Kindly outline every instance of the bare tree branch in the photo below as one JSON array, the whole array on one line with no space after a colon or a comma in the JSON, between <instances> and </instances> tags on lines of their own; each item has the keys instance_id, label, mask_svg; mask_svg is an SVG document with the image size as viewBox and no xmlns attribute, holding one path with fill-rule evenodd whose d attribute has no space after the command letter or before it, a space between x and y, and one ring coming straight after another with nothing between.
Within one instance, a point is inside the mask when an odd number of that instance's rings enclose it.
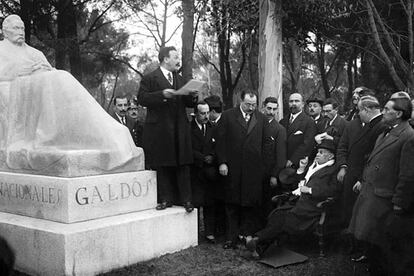
<instances>
[{"instance_id":1,"label":"bare tree branch","mask_svg":"<svg viewBox=\"0 0 414 276\"><path fill-rule=\"evenodd\" d=\"M209 64L213 66L213 67L217 72L218 73L220 74L220 71L214 63L209 60L201 50L197 43L196 44L197 48L199 52L202 56L205 61Z\"/></svg>"}]
</instances>

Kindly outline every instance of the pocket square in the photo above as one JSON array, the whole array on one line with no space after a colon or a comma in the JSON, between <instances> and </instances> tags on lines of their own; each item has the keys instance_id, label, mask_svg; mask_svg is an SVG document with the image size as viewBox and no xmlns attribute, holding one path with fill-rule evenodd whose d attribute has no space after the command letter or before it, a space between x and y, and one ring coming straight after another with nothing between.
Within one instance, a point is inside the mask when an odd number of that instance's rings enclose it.
<instances>
[{"instance_id":1,"label":"pocket square","mask_svg":"<svg viewBox=\"0 0 414 276\"><path fill-rule=\"evenodd\" d=\"M304 134L303 133L303 132L299 130L295 132L294 135Z\"/></svg>"}]
</instances>

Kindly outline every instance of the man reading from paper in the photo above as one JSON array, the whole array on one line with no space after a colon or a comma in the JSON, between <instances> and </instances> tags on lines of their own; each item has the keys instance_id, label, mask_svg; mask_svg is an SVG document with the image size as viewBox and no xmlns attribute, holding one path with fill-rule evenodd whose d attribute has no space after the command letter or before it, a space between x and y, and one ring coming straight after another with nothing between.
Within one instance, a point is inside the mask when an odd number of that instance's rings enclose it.
<instances>
[{"instance_id":1,"label":"man reading from paper","mask_svg":"<svg viewBox=\"0 0 414 276\"><path fill-rule=\"evenodd\" d=\"M39 51L27 45L24 40L24 24L18 15L11 15L4 19L2 26L4 39L0 44L0 170L16 172L70 177L122 171L129 171L138 169L139 158L143 158L141 149L135 147L127 128L119 124L108 115L78 81L65 71L53 69L43 54Z\"/></svg>"}]
</instances>

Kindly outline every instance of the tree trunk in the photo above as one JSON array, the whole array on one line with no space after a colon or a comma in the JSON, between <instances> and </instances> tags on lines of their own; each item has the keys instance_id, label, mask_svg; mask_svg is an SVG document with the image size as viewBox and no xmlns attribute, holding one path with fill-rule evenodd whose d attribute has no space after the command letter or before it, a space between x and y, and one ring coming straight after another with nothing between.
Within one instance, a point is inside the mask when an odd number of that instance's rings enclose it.
<instances>
[{"instance_id":1,"label":"tree trunk","mask_svg":"<svg viewBox=\"0 0 414 276\"><path fill-rule=\"evenodd\" d=\"M195 13L194 5L194 0L182 0L183 18L182 41L182 75L186 81L192 79L193 53L193 44L194 22L194 11Z\"/></svg>"},{"instance_id":2,"label":"tree trunk","mask_svg":"<svg viewBox=\"0 0 414 276\"><path fill-rule=\"evenodd\" d=\"M31 21L32 16L33 12L33 4L34 6L33 0L27 0L25 1L21 1L20 8L20 14L21 18L24 23L25 27L25 42L30 45L32 24Z\"/></svg>"},{"instance_id":3,"label":"tree trunk","mask_svg":"<svg viewBox=\"0 0 414 276\"><path fill-rule=\"evenodd\" d=\"M279 120L283 115L282 78L282 12L281 8L282 4L282 0L260 0L259 34L259 103L262 103L266 97L272 96L278 98L279 108L278 112Z\"/></svg>"},{"instance_id":4,"label":"tree trunk","mask_svg":"<svg viewBox=\"0 0 414 276\"><path fill-rule=\"evenodd\" d=\"M380 38L377 26L376 25L374 17L374 8L373 4L370 0L366 0L366 5L367 7L369 24L374 42L380 55L383 59L385 64L387 67L389 71L389 73L397 89L404 90L406 86L398 75L394 66L390 58L386 52L385 51Z\"/></svg>"},{"instance_id":5,"label":"tree trunk","mask_svg":"<svg viewBox=\"0 0 414 276\"><path fill-rule=\"evenodd\" d=\"M59 0L57 4L58 15L57 16L57 41L55 51L56 69L67 69L68 66L72 74L78 81L82 82L82 61L81 61L79 44L77 32L77 25L75 9L74 5L72 0ZM67 64L67 55L69 58L69 67Z\"/></svg>"},{"instance_id":6,"label":"tree trunk","mask_svg":"<svg viewBox=\"0 0 414 276\"><path fill-rule=\"evenodd\" d=\"M300 75L301 77L302 57L302 50L294 39L289 39L286 45L284 55L285 60L284 61L285 64L290 76L291 86L291 92L302 92L301 82Z\"/></svg>"},{"instance_id":7,"label":"tree trunk","mask_svg":"<svg viewBox=\"0 0 414 276\"><path fill-rule=\"evenodd\" d=\"M326 71L325 64L325 42L320 40L319 36L317 34L316 36L316 49L318 65L319 70L321 79L322 86L324 91L325 98L330 98L330 89L328 81L328 75Z\"/></svg>"},{"instance_id":8,"label":"tree trunk","mask_svg":"<svg viewBox=\"0 0 414 276\"><path fill-rule=\"evenodd\" d=\"M251 86L254 91L257 91L259 87L259 79L258 62L259 46L258 35L256 31L250 34L250 47L248 59L248 65L249 75Z\"/></svg>"},{"instance_id":9,"label":"tree trunk","mask_svg":"<svg viewBox=\"0 0 414 276\"><path fill-rule=\"evenodd\" d=\"M347 71L346 69L347 74L348 84L348 91L346 95L345 96L344 103L344 107L345 109L349 109L352 97L352 93L354 89L354 75L352 71L353 71L354 60L354 56L352 55L350 55L347 61Z\"/></svg>"}]
</instances>

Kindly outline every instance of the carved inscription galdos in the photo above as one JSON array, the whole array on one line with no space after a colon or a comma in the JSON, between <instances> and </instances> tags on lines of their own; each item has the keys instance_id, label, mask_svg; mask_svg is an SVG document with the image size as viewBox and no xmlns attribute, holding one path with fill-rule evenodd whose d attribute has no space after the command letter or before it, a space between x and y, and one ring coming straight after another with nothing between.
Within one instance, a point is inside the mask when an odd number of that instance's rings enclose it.
<instances>
[{"instance_id":1,"label":"carved inscription galdos","mask_svg":"<svg viewBox=\"0 0 414 276\"><path fill-rule=\"evenodd\" d=\"M115 184L110 184L99 186L96 185L91 187L82 187L78 188L75 194L75 199L78 205L82 205L95 204L108 201L127 200L137 198L142 198L146 196L149 191L149 187L152 183L153 179L143 180L145 181L140 181L135 178L128 182L123 182Z\"/></svg>"}]
</instances>

